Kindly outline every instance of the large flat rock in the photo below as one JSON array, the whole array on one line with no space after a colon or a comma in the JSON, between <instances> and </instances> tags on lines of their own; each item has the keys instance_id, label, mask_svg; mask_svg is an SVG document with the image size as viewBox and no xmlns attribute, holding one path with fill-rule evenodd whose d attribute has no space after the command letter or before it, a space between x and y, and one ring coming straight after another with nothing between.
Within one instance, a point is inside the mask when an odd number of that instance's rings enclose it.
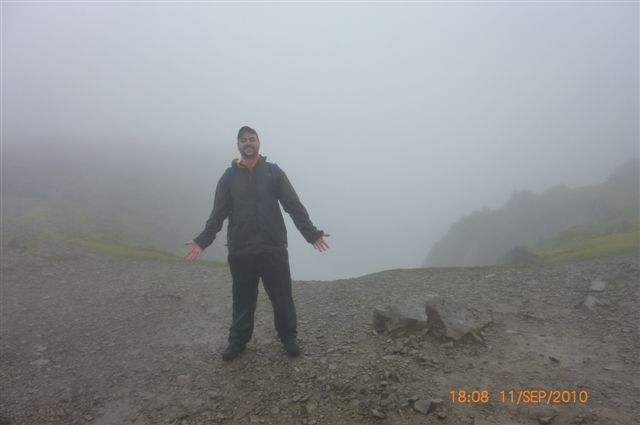
<instances>
[{"instance_id":1,"label":"large flat rock","mask_svg":"<svg viewBox=\"0 0 640 425\"><path fill-rule=\"evenodd\" d=\"M492 322L492 316L490 312L476 309L457 301L447 299L437 296L427 299L425 306L425 311L432 328L432 333L437 337L459 340L473 332L477 332Z\"/></svg>"},{"instance_id":2,"label":"large flat rock","mask_svg":"<svg viewBox=\"0 0 640 425\"><path fill-rule=\"evenodd\" d=\"M407 305L403 306L396 306L378 307L373 310L373 326L376 331L381 332L388 332L394 334L402 334L417 331L428 327L427 318L423 311L418 305L414 306Z\"/></svg>"}]
</instances>

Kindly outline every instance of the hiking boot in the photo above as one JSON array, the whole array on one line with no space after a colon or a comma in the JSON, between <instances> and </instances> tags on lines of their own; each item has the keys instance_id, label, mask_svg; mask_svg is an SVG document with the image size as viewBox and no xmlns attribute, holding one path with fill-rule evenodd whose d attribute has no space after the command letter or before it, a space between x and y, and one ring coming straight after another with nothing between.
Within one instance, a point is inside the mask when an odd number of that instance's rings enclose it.
<instances>
[{"instance_id":1,"label":"hiking boot","mask_svg":"<svg viewBox=\"0 0 640 425\"><path fill-rule=\"evenodd\" d=\"M245 344L235 343L237 342L231 342L223 352L222 357L224 361L230 361L236 358L240 353L244 351L246 347Z\"/></svg>"},{"instance_id":2,"label":"hiking boot","mask_svg":"<svg viewBox=\"0 0 640 425\"><path fill-rule=\"evenodd\" d=\"M300 348L296 340L297 339L290 339L284 342L284 348L288 356L293 357L297 357L301 354Z\"/></svg>"}]
</instances>

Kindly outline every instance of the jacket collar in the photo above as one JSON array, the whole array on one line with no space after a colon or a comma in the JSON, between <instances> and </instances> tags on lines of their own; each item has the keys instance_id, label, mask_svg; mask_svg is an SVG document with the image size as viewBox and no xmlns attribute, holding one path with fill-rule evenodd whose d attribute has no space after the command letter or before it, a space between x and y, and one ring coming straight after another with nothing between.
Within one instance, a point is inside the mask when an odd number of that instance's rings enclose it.
<instances>
[{"instance_id":1,"label":"jacket collar","mask_svg":"<svg viewBox=\"0 0 640 425\"><path fill-rule=\"evenodd\" d=\"M240 159L236 158L232 160L232 167L242 168L245 169L249 169L249 167L248 167L241 162ZM266 156L261 156L263 155L258 154L258 157L253 167L251 168L254 168L263 163L266 162Z\"/></svg>"}]
</instances>

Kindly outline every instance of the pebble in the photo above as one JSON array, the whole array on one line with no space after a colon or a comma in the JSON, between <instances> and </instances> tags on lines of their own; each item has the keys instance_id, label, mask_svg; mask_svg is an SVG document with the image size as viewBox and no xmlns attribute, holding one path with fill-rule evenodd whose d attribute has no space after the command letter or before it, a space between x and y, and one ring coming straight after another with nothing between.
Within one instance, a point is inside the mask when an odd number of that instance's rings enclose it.
<instances>
[{"instance_id":1,"label":"pebble","mask_svg":"<svg viewBox=\"0 0 640 425\"><path fill-rule=\"evenodd\" d=\"M305 405L305 410L308 415L309 415L316 411L318 407L318 404L315 402L310 402Z\"/></svg>"},{"instance_id":2,"label":"pebble","mask_svg":"<svg viewBox=\"0 0 640 425\"><path fill-rule=\"evenodd\" d=\"M373 416L379 419L384 419L387 417L385 413L377 409L372 409L371 412L372 416Z\"/></svg>"},{"instance_id":3,"label":"pebble","mask_svg":"<svg viewBox=\"0 0 640 425\"><path fill-rule=\"evenodd\" d=\"M588 295L585 299L583 303L584 306L588 309L592 311L594 310L596 306L598 306L607 305L595 297L591 295Z\"/></svg>"},{"instance_id":4,"label":"pebble","mask_svg":"<svg viewBox=\"0 0 640 425\"><path fill-rule=\"evenodd\" d=\"M369 399L363 399L358 402L358 406L361 408L366 409L370 407L372 403L373 402Z\"/></svg>"},{"instance_id":5,"label":"pebble","mask_svg":"<svg viewBox=\"0 0 640 425\"><path fill-rule=\"evenodd\" d=\"M435 409L441 406L444 402L444 400L440 398L436 398L428 400L431 402L432 409Z\"/></svg>"},{"instance_id":6,"label":"pebble","mask_svg":"<svg viewBox=\"0 0 640 425\"><path fill-rule=\"evenodd\" d=\"M414 410L425 415L426 415L430 412L432 408L431 405L431 401L427 400L420 399L416 401L415 400L413 407Z\"/></svg>"},{"instance_id":7,"label":"pebble","mask_svg":"<svg viewBox=\"0 0 640 425\"><path fill-rule=\"evenodd\" d=\"M520 412L524 413L532 419L546 418L550 417L552 418L556 416L557 412L553 407L544 405L521 405L516 407Z\"/></svg>"},{"instance_id":8,"label":"pebble","mask_svg":"<svg viewBox=\"0 0 640 425\"><path fill-rule=\"evenodd\" d=\"M181 386L185 386L189 384L191 380L191 375L190 375L186 374L188 375L179 375L176 380L177 384Z\"/></svg>"},{"instance_id":9,"label":"pebble","mask_svg":"<svg viewBox=\"0 0 640 425\"><path fill-rule=\"evenodd\" d=\"M604 291L607 285L607 283L603 281L599 280L595 280L591 282L590 289L592 291L596 291L601 292L599 291Z\"/></svg>"}]
</instances>

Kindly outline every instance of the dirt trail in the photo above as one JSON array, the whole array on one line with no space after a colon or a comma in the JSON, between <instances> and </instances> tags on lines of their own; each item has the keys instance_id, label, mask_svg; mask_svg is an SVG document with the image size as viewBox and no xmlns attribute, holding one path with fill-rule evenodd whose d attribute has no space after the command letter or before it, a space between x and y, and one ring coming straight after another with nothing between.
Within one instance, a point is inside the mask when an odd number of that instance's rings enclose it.
<instances>
[{"instance_id":1,"label":"dirt trail","mask_svg":"<svg viewBox=\"0 0 640 425\"><path fill-rule=\"evenodd\" d=\"M224 364L219 356L225 342L230 315L230 277L227 269L198 263L133 259L94 252L62 241L43 238L10 223L3 223L1 305L0 424L203 424L214 423L325 424L379 423L390 424L637 424L640 420L639 327L639 276L638 253L556 266L459 268L392 270L352 279L329 282L294 282L294 295L298 309L303 357L287 359L274 334L270 304L261 288L255 334L246 352L234 362ZM371 325L373 307L409 303L421 304L432 293L492 312L494 322L483 331L482 340L451 344L424 333L397 338L373 332ZM561 389L588 396L587 403L510 403L522 390ZM452 401L451 391L487 391L488 402L462 403ZM415 400L443 399L442 405L427 415L414 409ZM599 279L608 283L603 291L590 291L591 282ZM581 305L589 294L601 302L590 309Z\"/></svg>"}]
</instances>

